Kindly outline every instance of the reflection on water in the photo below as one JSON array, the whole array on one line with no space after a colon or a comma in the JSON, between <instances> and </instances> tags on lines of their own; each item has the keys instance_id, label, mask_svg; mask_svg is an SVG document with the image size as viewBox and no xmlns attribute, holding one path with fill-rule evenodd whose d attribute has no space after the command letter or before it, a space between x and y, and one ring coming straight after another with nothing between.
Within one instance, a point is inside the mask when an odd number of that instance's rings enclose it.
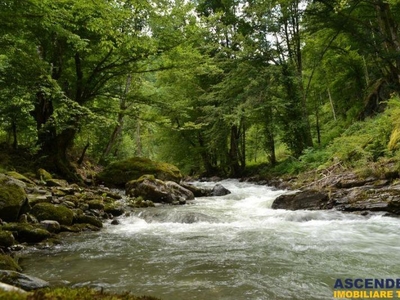
<instances>
[{"instance_id":1,"label":"reflection on water","mask_svg":"<svg viewBox=\"0 0 400 300\"><path fill-rule=\"evenodd\" d=\"M332 299L335 278L396 278L400 272L398 261L400 246L400 223L399 219L376 216L369 218L332 211L290 211L269 209L273 200L285 191L278 191L268 187L224 180L223 185L233 192L223 197L197 198L191 205L156 208L139 211L130 217L121 219L121 224L116 226L108 225L100 232L66 236L68 244L48 251L40 250L25 253L22 262L25 272L57 284L64 283L76 286L102 287L111 291L131 291L135 294L153 295L166 300L193 299L225 299L229 300L252 299ZM208 187L212 183L197 183Z\"/></svg>"}]
</instances>

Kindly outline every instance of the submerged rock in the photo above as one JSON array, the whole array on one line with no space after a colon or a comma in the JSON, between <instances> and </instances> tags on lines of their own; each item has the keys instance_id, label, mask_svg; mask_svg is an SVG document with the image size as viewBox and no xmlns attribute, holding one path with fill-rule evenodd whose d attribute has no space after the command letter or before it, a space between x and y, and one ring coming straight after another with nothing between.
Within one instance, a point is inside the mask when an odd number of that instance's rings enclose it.
<instances>
[{"instance_id":1,"label":"submerged rock","mask_svg":"<svg viewBox=\"0 0 400 300\"><path fill-rule=\"evenodd\" d=\"M158 211L152 210L147 210L140 213L139 217L143 219L149 223L155 222L166 223L184 223L189 224L201 222L214 223L220 222L217 218L201 213L197 212L184 212L175 210L171 210L167 209L167 210Z\"/></svg>"},{"instance_id":2,"label":"submerged rock","mask_svg":"<svg viewBox=\"0 0 400 300\"><path fill-rule=\"evenodd\" d=\"M153 161L147 158L135 157L129 159L113 163L108 166L101 172L97 175L97 179L108 186L124 187L127 182L137 179L144 175L149 174L160 180L178 182L182 179L182 175L179 169L175 166L171 164Z\"/></svg>"}]
</instances>

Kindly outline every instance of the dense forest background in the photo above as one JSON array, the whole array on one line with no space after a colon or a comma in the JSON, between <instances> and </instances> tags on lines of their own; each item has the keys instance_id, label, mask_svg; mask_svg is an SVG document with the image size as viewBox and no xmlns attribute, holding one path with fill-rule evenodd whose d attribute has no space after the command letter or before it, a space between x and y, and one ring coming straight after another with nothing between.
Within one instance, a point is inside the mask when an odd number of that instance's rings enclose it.
<instances>
[{"instance_id":1,"label":"dense forest background","mask_svg":"<svg viewBox=\"0 0 400 300\"><path fill-rule=\"evenodd\" d=\"M71 179L76 179L72 164L81 163L84 156L103 165L132 156L143 156L176 164L187 174L219 175L237 177L250 174L252 170L273 174L294 173L312 168L327 168L340 162L341 166L362 167L374 162L399 161L400 121L400 100L397 95L400 90L400 0L322 0L314 1L280 0L202 0L195 1L151 0L3 0L0 5L0 141L9 149L30 151L38 163Z\"/></svg>"}]
</instances>

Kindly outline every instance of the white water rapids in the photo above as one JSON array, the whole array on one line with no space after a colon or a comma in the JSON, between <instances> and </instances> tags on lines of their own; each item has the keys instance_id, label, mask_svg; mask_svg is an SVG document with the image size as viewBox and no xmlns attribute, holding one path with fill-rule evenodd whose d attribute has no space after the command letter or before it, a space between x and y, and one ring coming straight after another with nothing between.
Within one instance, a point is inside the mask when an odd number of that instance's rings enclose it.
<instances>
[{"instance_id":1,"label":"white water rapids","mask_svg":"<svg viewBox=\"0 0 400 300\"><path fill-rule=\"evenodd\" d=\"M262 186L230 180L221 183L233 193L222 197L198 198L188 205L151 208L136 216L120 218L121 225L106 225L101 232L71 235L64 238L65 243L49 250L32 250L23 254L21 262L24 272L56 284L62 283L74 286L102 287L106 290L118 292L129 291L137 295L152 295L165 300L195 299L208 300L299 299L332 299L334 282L339 278L398 278L400 274L400 219L379 216L367 217L333 211L296 211L274 210L270 208L274 199L285 192ZM215 183L197 183L197 185L211 187ZM181 223L189 219L195 223Z\"/></svg>"}]
</instances>

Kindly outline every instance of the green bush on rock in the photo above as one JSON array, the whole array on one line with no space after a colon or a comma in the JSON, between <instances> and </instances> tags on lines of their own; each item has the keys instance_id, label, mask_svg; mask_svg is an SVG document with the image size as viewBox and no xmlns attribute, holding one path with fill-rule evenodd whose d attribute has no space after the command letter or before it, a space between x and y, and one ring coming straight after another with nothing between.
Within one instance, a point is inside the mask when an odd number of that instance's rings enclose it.
<instances>
[{"instance_id":1,"label":"green bush on rock","mask_svg":"<svg viewBox=\"0 0 400 300\"><path fill-rule=\"evenodd\" d=\"M156 162L146 158L136 157L113 163L108 166L101 172L97 176L98 181L103 182L105 185L110 186L124 187L127 182L140 178L142 175L149 174L158 179L178 182L182 179L182 175L179 169L175 166L171 164L159 162Z\"/></svg>"}]
</instances>

